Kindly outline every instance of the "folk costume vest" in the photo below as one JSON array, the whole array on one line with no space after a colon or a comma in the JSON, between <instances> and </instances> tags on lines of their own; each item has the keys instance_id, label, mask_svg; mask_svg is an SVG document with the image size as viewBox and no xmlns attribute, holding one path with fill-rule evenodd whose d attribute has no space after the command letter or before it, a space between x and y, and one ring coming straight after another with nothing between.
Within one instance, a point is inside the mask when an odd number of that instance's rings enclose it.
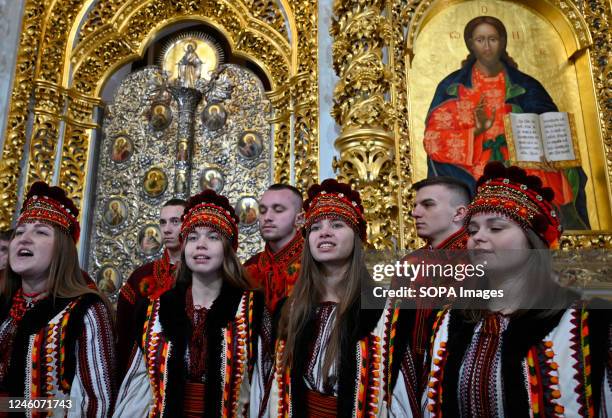
<instances>
[{"instance_id":1,"label":"folk costume vest","mask_svg":"<svg viewBox=\"0 0 612 418\"><path fill-rule=\"evenodd\" d=\"M401 312L399 307L393 308L389 307L384 310L359 310L359 303L355 303L354 309L353 335L348 339L349 343L341 347L340 365L334 368L337 372L337 396L327 396L307 388L304 380L312 355L312 345L308 342L320 340L319 336L315 335L315 320L311 320L296 343L296 349L292 368L282 368L281 361L285 348L285 341L277 340L276 358L267 407L268 416L301 417L311 416L330 417L355 417L386 416L389 410L394 388L403 363L402 373L408 373L410 377L405 376L401 379L412 381L409 390L416 387L416 375L408 344L409 332L400 319ZM402 396L402 398L416 400L415 393ZM416 403L405 408L417 407Z\"/></svg>"},{"instance_id":2,"label":"folk costume vest","mask_svg":"<svg viewBox=\"0 0 612 418\"><path fill-rule=\"evenodd\" d=\"M546 318L538 317L534 309L516 318L493 313L475 324L467 320L460 312L444 310L439 313L435 324L428 385L422 399L426 417L488 416L513 417L535 417L580 416L587 417L606 416L612 394L609 365L610 345L610 311L605 309L589 310L583 303L576 303L573 307Z\"/></svg>"},{"instance_id":3,"label":"folk costume vest","mask_svg":"<svg viewBox=\"0 0 612 418\"><path fill-rule=\"evenodd\" d=\"M269 320L261 319L264 315L264 301L260 294L234 288L224 282L221 293L208 311L206 318L206 375L203 382L188 382L189 341L192 331L192 325L186 313L186 286L181 284L150 302L139 320L140 334L137 340L139 346L131 360L129 369L120 389L115 416L179 417L184 415L186 406L192 409L200 402L201 417L236 417L246 415L249 406L250 384L256 361L264 345L260 340L262 327L267 329L263 333L269 335L270 329ZM194 396L192 383L203 383L203 393Z\"/></svg>"},{"instance_id":4,"label":"folk costume vest","mask_svg":"<svg viewBox=\"0 0 612 418\"><path fill-rule=\"evenodd\" d=\"M120 384L125 374L133 345L133 333L132 326L138 306L158 297L174 285L174 275L176 266L170 263L169 253L166 249L161 258L150 263L145 264L133 272L120 290L117 305L117 315L118 321L117 325L118 337L118 376Z\"/></svg>"},{"instance_id":5,"label":"folk costume vest","mask_svg":"<svg viewBox=\"0 0 612 418\"><path fill-rule=\"evenodd\" d=\"M70 398L73 403L71 413L77 416L90 416L105 417L110 415L116 395L116 388L114 384L114 337L110 312L99 297L94 294L86 294L76 298L46 298L38 302L31 308L17 314L11 303L2 307L0 330L0 345L3 349L0 367L0 391L12 397L37 398ZM26 416L45 416L46 413L29 411Z\"/></svg>"}]
</instances>

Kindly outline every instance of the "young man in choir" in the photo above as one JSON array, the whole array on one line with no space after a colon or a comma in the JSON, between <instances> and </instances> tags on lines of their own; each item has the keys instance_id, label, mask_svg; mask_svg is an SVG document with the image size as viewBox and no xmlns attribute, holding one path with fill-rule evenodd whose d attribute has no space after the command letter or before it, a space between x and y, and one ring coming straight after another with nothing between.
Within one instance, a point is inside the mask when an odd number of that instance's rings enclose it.
<instances>
[{"instance_id":1,"label":"young man in choir","mask_svg":"<svg viewBox=\"0 0 612 418\"><path fill-rule=\"evenodd\" d=\"M432 264L454 262L449 259L450 253L446 250L462 250L466 249L467 237L464 222L471 195L469 187L461 181L451 177L438 176L425 179L415 183L411 188L416 191L414 207L411 214L415 221L417 235L421 238L427 240L425 246L403 258L401 263L419 264L423 261ZM416 299L415 323L413 329L412 346L419 375L430 337L430 332L435 314L435 303L430 300ZM418 277L412 282L412 286L429 286L433 284L429 279Z\"/></svg>"},{"instance_id":2,"label":"young man in choir","mask_svg":"<svg viewBox=\"0 0 612 418\"><path fill-rule=\"evenodd\" d=\"M164 251L161 258L136 269L121 288L117 302L118 334L118 361L119 379L123 377L132 345L130 337L135 307L140 303L146 303L146 299L154 299L174 285L176 268L180 260L181 248L179 238L181 219L186 203L183 199L171 199L161 207L159 223L164 246Z\"/></svg>"},{"instance_id":3,"label":"young man in choir","mask_svg":"<svg viewBox=\"0 0 612 418\"><path fill-rule=\"evenodd\" d=\"M278 301L289 295L298 277L303 246L303 238L299 230L303 221L302 202L302 196L299 190L292 186L281 184L273 184L263 195L259 203L259 226L261 235L266 243L264 250L250 258L245 264L253 287L261 288L264 292L268 309L272 312L276 310Z\"/></svg>"},{"instance_id":4,"label":"young man in choir","mask_svg":"<svg viewBox=\"0 0 612 418\"><path fill-rule=\"evenodd\" d=\"M467 239L464 227L464 222L470 200L471 193L467 185L461 181L450 177L437 176L424 179L414 184L412 188L416 191L415 204L411 214L415 221L417 235L427 241L426 248L433 249L464 249Z\"/></svg>"}]
</instances>

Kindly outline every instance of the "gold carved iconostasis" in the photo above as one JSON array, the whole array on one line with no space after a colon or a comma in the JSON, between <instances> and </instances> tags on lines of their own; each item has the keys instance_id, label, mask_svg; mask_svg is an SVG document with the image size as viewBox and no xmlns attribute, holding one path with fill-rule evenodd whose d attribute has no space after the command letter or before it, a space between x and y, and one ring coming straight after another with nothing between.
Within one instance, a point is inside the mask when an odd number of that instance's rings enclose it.
<instances>
[{"instance_id":1,"label":"gold carved iconostasis","mask_svg":"<svg viewBox=\"0 0 612 418\"><path fill-rule=\"evenodd\" d=\"M333 114L341 133L334 143L341 155L333 161L339 178L354 183L361 191L369 224L368 239L378 248L415 248L420 246L410 214L414 193L410 188L413 183L428 176L428 154L426 150L426 120L437 86L450 74L460 69L468 53L463 34L467 22L479 16L490 15L498 18L508 31L507 50L519 65L517 70L542 82L537 91L553 98L546 99L548 112L569 112L576 123L571 150L581 158L576 166L558 169L548 161L541 163L541 178L552 178L558 188L562 218L576 221L567 224L561 244L563 249L612 247L612 225L610 181L612 177L612 142L609 134L612 122L609 116L610 91L608 87L611 5L604 1L467 1L445 0L355 2L347 0L335 2L331 33L333 40L333 66L339 78L334 95ZM451 123L447 123L447 157L461 156L465 161L454 174L470 173L475 161L466 161L476 147L476 141L454 141ZM497 96L502 111L510 113L544 113L541 109L535 110L504 102L504 98L512 96L521 104L521 96L530 98L531 90L519 85ZM499 130L487 148L493 159L505 160L505 118L499 118ZM469 92L474 90L454 83L455 92L442 88L442 92L450 96L462 88ZM439 114L438 123L452 121L457 115ZM437 107L452 102L442 95ZM462 113L470 124L475 115ZM576 202L583 203L579 212ZM458 149L460 144L470 150Z\"/></svg>"},{"instance_id":2,"label":"gold carved iconostasis","mask_svg":"<svg viewBox=\"0 0 612 418\"><path fill-rule=\"evenodd\" d=\"M169 198L185 198L207 187L227 195L240 216L240 254L243 259L261 248L257 226L257 199L272 182L294 182L303 189L318 181L317 21L312 19L317 3L306 1L235 1L213 0L160 2L156 0L61 0L53 2L30 0L26 1L0 172L0 192L3 209L0 220L2 230L10 227L25 190L37 179L60 185L74 199L81 212L81 256L90 274L108 293L114 293L135 267L162 254L162 237L157 225L160 206ZM111 97L104 96L112 83L118 83Z\"/></svg>"},{"instance_id":3,"label":"gold carved iconostasis","mask_svg":"<svg viewBox=\"0 0 612 418\"><path fill-rule=\"evenodd\" d=\"M163 250L163 237L158 224L160 206L172 198L185 199L207 188L226 196L233 203L240 221L239 254L245 259L262 249L257 226L257 200L262 191L272 183L271 173L272 129L268 122L270 102L265 93L264 83L249 68L225 62L223 47L207 32L191 30L162 39L154 60L159 64L132 71L120 84L112 101L106 106L103 120L93 217L95 226L90 236L89 271L101 282L110 270L118 283L128 276L135 266L160 257Z\"/></svg>"}]
</instances>

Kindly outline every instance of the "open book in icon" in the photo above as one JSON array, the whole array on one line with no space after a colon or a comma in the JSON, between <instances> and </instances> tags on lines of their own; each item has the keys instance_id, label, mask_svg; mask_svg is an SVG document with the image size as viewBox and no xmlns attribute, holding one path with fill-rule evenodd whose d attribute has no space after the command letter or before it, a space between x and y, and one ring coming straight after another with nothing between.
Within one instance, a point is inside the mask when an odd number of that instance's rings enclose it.
<instances>
[{"instance_id":1,"label":"open book in icon","mask_svg":"<svg viewBox=\"0 0 612 418\"><path fill-rule=\"evenodd\" d=\"M571 113L563 112L549 112L538 115L531 113L511 113L505 116L505 129L510 161L514 164L525 168L554 169L560 169L580 166L581 165L576 133L574 117Z\"/></svg>"}]
</instances>

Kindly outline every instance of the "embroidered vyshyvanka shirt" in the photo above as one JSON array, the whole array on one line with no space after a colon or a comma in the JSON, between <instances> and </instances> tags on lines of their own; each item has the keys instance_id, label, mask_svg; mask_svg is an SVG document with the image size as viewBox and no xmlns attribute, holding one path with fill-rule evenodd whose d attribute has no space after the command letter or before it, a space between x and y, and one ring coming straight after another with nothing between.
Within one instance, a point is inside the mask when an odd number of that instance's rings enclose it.
<instances>
[{"instance_id":1,"label":"embroidered vyshyvanka shirt","mask_svg":"<svg viewBox=\"0 0 612 418\"><path fill-rule=\"evenodd\" d=\"M421 399L425 417L549 417L608 416L612 406L612 394L610 362L610 310L589 310L579 302L574 306L547 318L538 317L535 310L516 318L491 313L474 325L458 311L441 311L436 321L430 359L428 383Z\"/></svg>"},{"instance_id":2,"label":"embroidered vyshyvanka shirt","mask_svg":"<svg viewBox=\"0 0 612 418\"><path fill-rule=\"evenodd\" d=\"M0 346L2 350L0 369L0 392L12 397L23 397L27 400L35 398L71 399L72 409L58 409L62 415L81 417L109 417L112 411L116 395L115 376L115 349L111 314L97 294L86 294L75 298L45 298L18 316L9 314L10 305L3 307L0 325ZM27 416L46 416L43 412L30 411Z\"/></svg>"},{"instance_id":3,"label":"embroidered vyshyvanka shirt","mask_svg":"<svg viewBox=\"0 0 612 418\"><path fill-rule=\"evenodd\" d=\"M416 376L410 350L406 345L408 334L401 319L399 307L392 307L390 301L384 310L359 310L357 306L353 312L357 315L354 319L359 330L350 340L350 345L342 348L342 364L335 363L329 370L323 367L325 355L336 316L337 304L325 301L315 308L313 320L307 326L307 331L297 339L292 369L283 368L281 360L285 349L285 340L277 341L276 358L271 389L267 397L267 404L262 407L261 416L305 416L308 411L330 417L330 408L340 417L394 416L410 417L418 406L416 399Z\"/></svg>"},{"instance_id":4,"label":"embroidered vyshyvanka shirt","mask_svg":"<svg viewBox=\"0 0 612 418\"><path fill-rule=\"evenodd\" d=\"M301 258L304 240L300 232L297 232L291 241L281 249L274 254L267 243L263 251L253 256L245 263L245 267L250 278L252 285L256 288L260 288L264 293L267 307L271 313L275 312L279 301L289 295L299 276Z\"/></svg>"},{"instance_id":5,"label":"embroidered vyshyvanka shirt","mask_svg":"<svg viewBox=\"0 0 612 418\"><path fill-rule=\"evenodd\" d=\"M188 390L191 383L201 383L205 386L201 398L202 416L229 417L241 417L249 414L251 393L254 386L261 392L270 373L271 365L270 340L271 330L270 319L265 309L263 296L253 291L237 289L224 283L220 294L205 314L204 335L206 342L205 350L193 350L192 342L194 318L188 317L196 311L187 306L187 287L182 283L149 303L138 322L137 346L130 361L128 370L120 388L114 417L182 417L187 404L194 406ZM193 356L205 354L204 363L199 367ZM197 376L193 376L197 368Z\"/></svg>"}]
</instances>

